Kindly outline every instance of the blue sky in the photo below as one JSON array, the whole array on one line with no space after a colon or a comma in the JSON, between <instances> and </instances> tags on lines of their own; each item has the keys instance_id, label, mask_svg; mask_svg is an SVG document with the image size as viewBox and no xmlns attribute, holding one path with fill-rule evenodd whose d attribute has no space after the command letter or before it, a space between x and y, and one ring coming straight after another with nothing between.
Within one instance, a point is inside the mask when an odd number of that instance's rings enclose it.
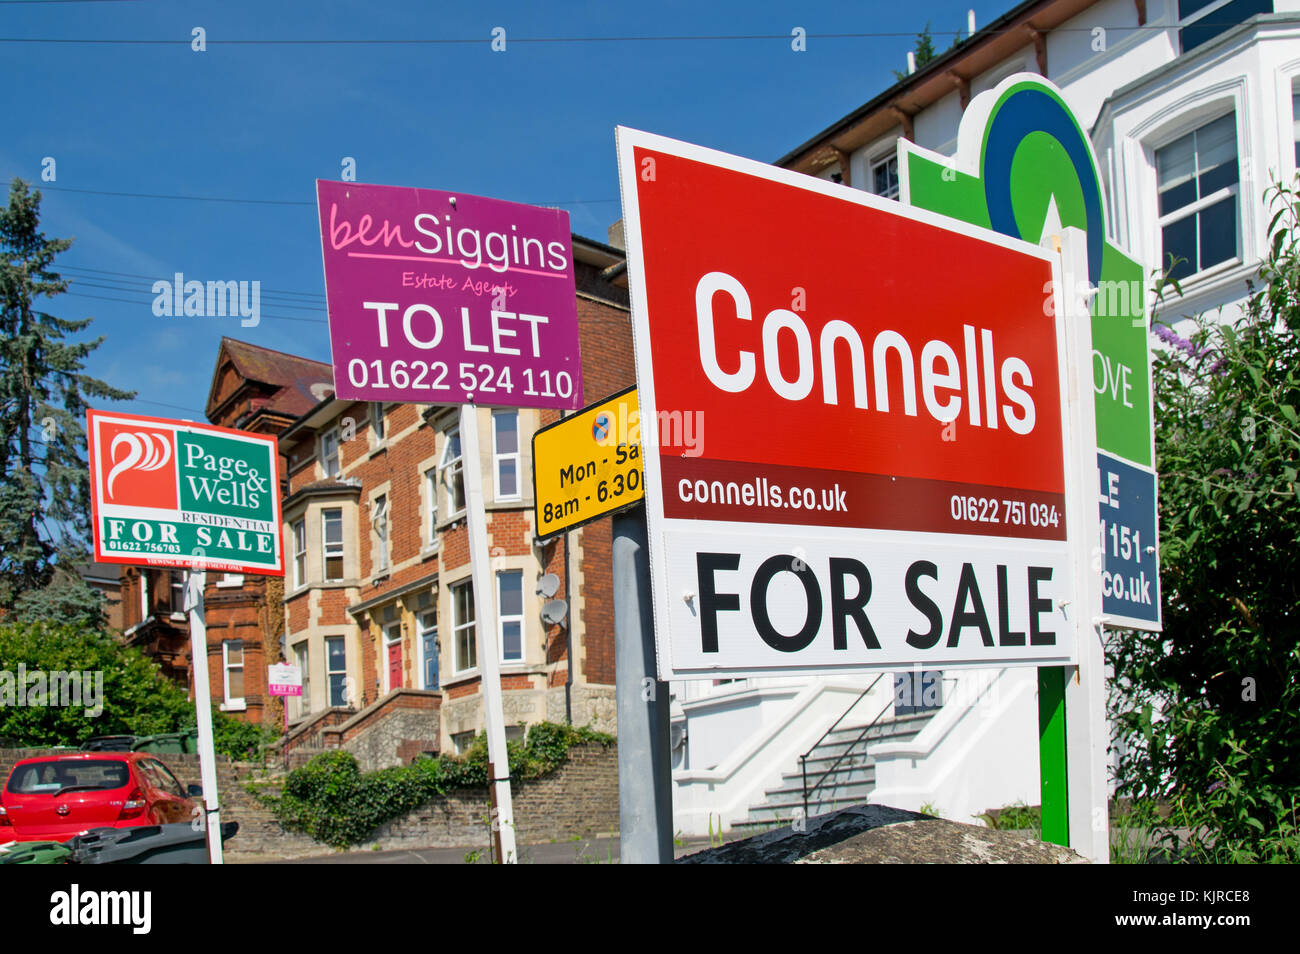
<instances>
[{"instance_id":1,"label":"blue sky","mask_svg":"<svg viewBox=\"0 0 1300 954\"><path fill-rule=\"evenodd\" d=\"M890 85L927 20L944 50L973 6L981 26L1014 4L974 2L781 4L760 2L372 3L344 0L179 3L148 0L20 3L0 1L0 39L175 40L171 43L0 43L1 176L23 176L44 191L42 226L47 235L76 239L59 261L76 284L47 309L67 318L94 316L93 331L107 337L88 370L140 396L117 409L161 416L201 418L222 334L326 361L329 356L314 179L339 179L343 157L355 158L358 181L462 191L568 209L575 232L602 240L620 211L613 128L624 124L770 162ZM162 318L152 315L150 285L179 271L196 280L260 280L262 322L245 329L236 318ZM410 39L472 40L424 45L220 44L219 40ZM756 35L783 39L526 43L526 38ZM101 195L71 190L255 199L262 203L193 201ZM807 52L794 53L786 36L798 25L809 33ZM194 53L189 43L194 26L206 30L207 51ZM491 31L506 29L506 52L490 50ZM40 182L43 158L56 161L56 181ZM820 33L908 34L859 38L817 38Z\"/></svg>"}]
</instances>

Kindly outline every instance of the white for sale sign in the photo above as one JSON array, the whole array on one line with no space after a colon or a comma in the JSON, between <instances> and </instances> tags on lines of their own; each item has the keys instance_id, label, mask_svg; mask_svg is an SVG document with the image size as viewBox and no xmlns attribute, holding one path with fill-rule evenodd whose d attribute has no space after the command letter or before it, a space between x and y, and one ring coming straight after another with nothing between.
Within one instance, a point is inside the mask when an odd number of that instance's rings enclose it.
<instances>
[{"instance_id":1,"label":"white for sale sign","mask_svg":"<svg viewBox=\"0 0 1300 954\"><path fill-rule=\"evenodd\" d=\"M622 127L618 136L642 425L648 527L660 677L664 679L928 667L1066 664L1075 658L1069 610L1073 585L1065 502L1077 489L1066 469L1065 339L1053 257L1033 246L825 181Z\"/></svg>"}]
</instances>

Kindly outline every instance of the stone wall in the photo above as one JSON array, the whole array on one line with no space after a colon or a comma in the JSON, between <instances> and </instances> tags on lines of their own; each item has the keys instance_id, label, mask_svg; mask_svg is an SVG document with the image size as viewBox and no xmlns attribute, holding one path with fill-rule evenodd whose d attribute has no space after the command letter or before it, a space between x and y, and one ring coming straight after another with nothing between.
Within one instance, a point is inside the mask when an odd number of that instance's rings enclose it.
<instances>
[{"instance_id":1,"label":"stone wall","mask_svg":"<svg viewBox=\"0 0 1300 954\"><path fill-rule=\"evenodd\" d=\"M567 762L554 773L534 781L514 784L512 791L517 843L525 845L619 832L617 747L589 744L572 748ZM490 808L486 789L466 789L435 800L397 820L384 825L358 850L427 847L463 847L488 849L490 838Z\"/></svg>"},{"instance_id":2,"label":"stone wall","mask_svg":"<svg viewBox=\"0 0 1300 954\"><path fill-rule=\"evenodd\" d=\"M355 731L344 731L342 747L353 754L364 772L410 763L421 754L437 754L439 742L439 718L437 710L424 710L409 708L397 708L386 714L385 718L358 727Z\"/></svg>"}]
</instances>

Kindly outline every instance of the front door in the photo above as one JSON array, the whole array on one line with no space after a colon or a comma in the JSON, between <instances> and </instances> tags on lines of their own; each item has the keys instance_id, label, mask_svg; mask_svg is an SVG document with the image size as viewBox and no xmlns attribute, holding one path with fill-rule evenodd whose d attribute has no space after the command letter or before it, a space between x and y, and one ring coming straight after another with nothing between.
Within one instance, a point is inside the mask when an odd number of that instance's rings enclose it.
<instances>
[{"instance_id":1,"label":"front door","mask_svg":"<svg viewBox=\"0 0 1300 954\"><path fill-rule=\"evenodd\" d=\"M439 688L439 674L438 643L436 632L423 635L423 653L425 669L424 678L426 690L435 690Z\"/></svg>"},{"instance_id":2,"label":"front door","mask_svg":"<svg viewBox=\"0 0 1300 954\"><path fill-rule=\"evenodd\" d=\"M389 631L389 691L402 688L402 630L394 625Z\"/></svg>"},{"instance_id":3,"label":"front door","mask_svg":"<svg viewBox=\"0 0 1300 954\"><path fill-rule=\"evenodd\" d=\"M388 659L388 685L389 691L402 687L402 651L400 639L400 634L398 637L389 642L387 647Z\"/></svg>"}]
</instances>

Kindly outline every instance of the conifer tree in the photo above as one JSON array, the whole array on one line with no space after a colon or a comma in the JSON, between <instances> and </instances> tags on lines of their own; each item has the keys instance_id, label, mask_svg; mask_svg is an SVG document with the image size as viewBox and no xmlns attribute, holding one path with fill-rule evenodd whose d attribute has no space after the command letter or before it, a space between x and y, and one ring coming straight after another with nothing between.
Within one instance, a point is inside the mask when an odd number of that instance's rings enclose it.
<instances>
[{"instance_id":1,"label":"conifer tree","mask_svg":"<svg viewBox=\"0 0 1300 954\"><path fill-rule=\"evenodd\" d=\"M56 565L85 557L89 526L89 483L85 457L84 418L88 400L126 400L135 396L83 373L86 359L104 339L78 340L74 337L91 325L91 318L65 319L49 313L50 299L66 291L69 284L54 270L54 258L72 245L71 239L48 239L40 230L40 194L16 177L11 184L7 207L0 208L0 608L11 609L18 597L49 585Z\"/></svg>"}]
</instances>

